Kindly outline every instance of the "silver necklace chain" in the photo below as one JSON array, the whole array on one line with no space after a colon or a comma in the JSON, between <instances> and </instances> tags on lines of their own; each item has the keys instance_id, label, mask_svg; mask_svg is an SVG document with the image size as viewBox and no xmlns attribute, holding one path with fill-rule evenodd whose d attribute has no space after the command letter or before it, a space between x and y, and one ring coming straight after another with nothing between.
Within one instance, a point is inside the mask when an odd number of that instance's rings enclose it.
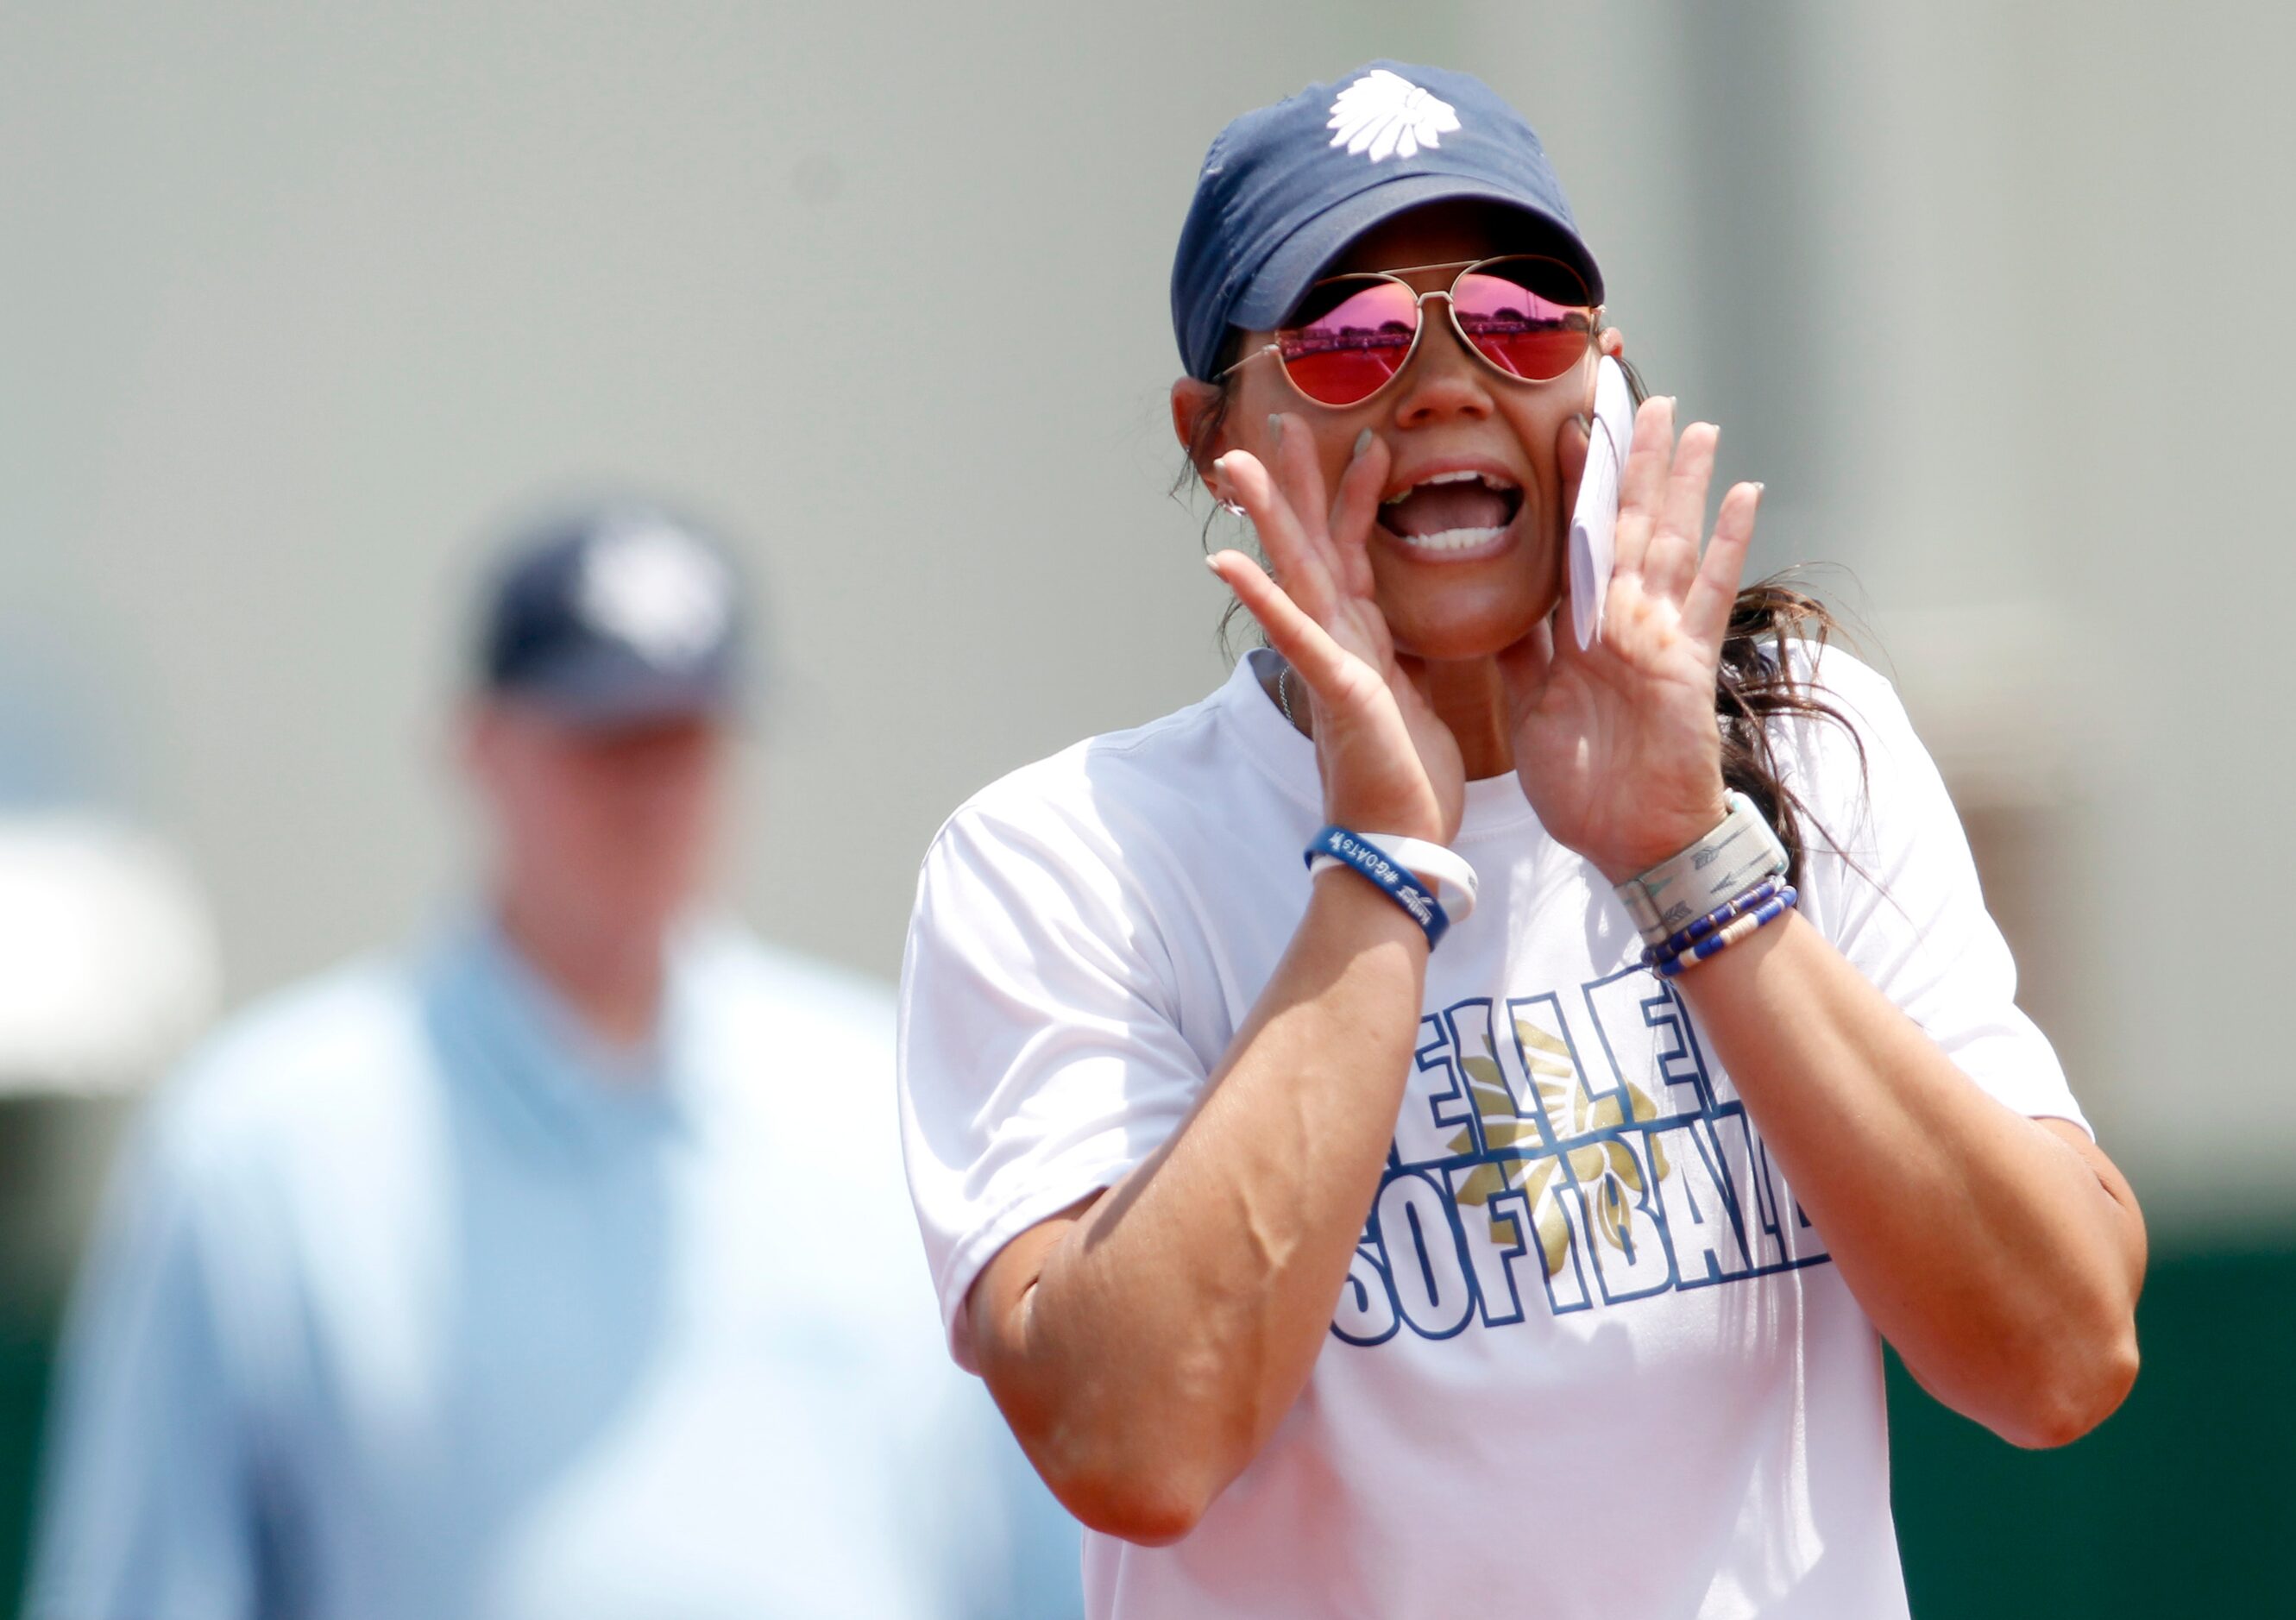
<instances>
[{"instance_id":1,"label":"silver necklace chain","mask_svg":"<svg viewBox=\"0 0 2296 1620\"><path fill-rule=\"evenodd\" d=\"M1289 665L1286 663L1280 667L1275 686L1280 708L1287 724L1296 731L1299 727L1292 709L1288 696L1288 686Z\"/></svg>"}]
</instances>

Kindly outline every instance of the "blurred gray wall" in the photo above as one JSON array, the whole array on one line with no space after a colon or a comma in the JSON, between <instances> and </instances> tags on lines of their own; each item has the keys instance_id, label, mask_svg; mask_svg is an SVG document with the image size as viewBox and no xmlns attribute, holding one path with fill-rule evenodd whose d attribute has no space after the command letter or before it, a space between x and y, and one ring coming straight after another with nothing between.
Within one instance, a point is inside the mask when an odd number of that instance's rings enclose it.
<instances>
[{"instance_id":1,"label":"blurred gray wall","mask_svg":"<svg viewBox=\"0 0 2296 1620\"><path fill-rule=\"evenodd\" d=\"M673 493L746 536L768 597L778 675L744 844L746 910L771 932L885 974L895 969L916 856L942 814L988 777L1084 734L1161 713L1216 682L1218 592L1196 561L1200 513L1169 501L1168 255L1204 143L1230 114L1381 53L1477 67L1539 123L1611 279L1614 315L1656 385L1725 424L1725 470L1768 481L1759 565L1828 560L1808 583L1860 612L1949 771L2026 965L2032 1002L2159 1219L2285 1218L2296 1116L2265 970L2292 904L2282 636L2292 571L2276 478L2287 431L2290 118L2279 84L2296 18L2264 5L1671 4L1092 7L528 4L315 8L217 0L200 7L8 4L0 18L0 639L82 732L102 790L180 840L217 895L234 1000L434 915L464 866L445 740L475 536L528 497L619 479Z\"/></svg>"}]
</instances>

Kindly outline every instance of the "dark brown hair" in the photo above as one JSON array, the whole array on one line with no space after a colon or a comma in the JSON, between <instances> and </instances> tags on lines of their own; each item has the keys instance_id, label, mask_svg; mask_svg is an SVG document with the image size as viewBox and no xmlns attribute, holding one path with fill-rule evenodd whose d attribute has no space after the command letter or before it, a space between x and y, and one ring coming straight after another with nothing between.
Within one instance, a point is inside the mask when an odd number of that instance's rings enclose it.
<instances>
[{"instance_id":1,"label":"dark brown hair","mask_svg":"<svg viewBox=\"0 0 2296 1620\"><path fill-rule=\"evenodd\" d=\"M1775 576L1740 590L1734 605L1718 670L1715 706L1722 740L1722 767L1726 786L1747 794L1777 831L1791 857L1790 880L1800 882L1806 847L1803 822L1816 820L1801 796L1784 782L1769 728L1771 721L1820 720L1841 726L1857 749L1862 775L1865 764L1863 741L1843 715L1796 675L1788 642L1798 639L1821 646L1841 631L1838 618L1824 603ZM1187 461L1172 487L1177 496L1189 486L1225 428L1229 396L1225 386L1218 402L1201 413L1193 428ZM1242 607L1231 599L1219 624L1220 640L1227 647ZM1637 406L1649 394L1634 366L1620 360ZM1207 516L1203 533L1209 548L1211 520ZM1230 332L1231 348L1242 334Z\"/></svg>"}]
</instances>

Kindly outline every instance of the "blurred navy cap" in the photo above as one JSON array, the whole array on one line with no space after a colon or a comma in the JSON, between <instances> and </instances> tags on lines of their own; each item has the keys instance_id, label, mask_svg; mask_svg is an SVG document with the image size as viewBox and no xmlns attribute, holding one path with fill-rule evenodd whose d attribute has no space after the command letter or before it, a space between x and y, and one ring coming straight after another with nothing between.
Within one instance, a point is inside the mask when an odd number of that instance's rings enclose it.
<instances>
[{"instance_id":1,"label":"blurred navy cap","mask_svg":"<svg viewBox=\"0 0 2296 1620\"><path fill-rule=\"evenodd\" d=\"M738 575L723 547L685 520L644 500L619 499L595 503L530 526L512 537L482 604L477 678L483 691L535 701L578 724L607 726L692 716L727 716L741 707L746 634Z\"/></svg>"},{"instance_id":2,"label":"blurred navy cap","mask_svg":"<svg viewBox=\"0 0 2296 1620\"><path fill-rule=\"evenodd\" d=\"M1538 137L1522 118L1479 80L1467 74L1382 61L1235 119L1214 141L1204 163L1176 256L1170 290L1174 326L1188 375L1212 380L1228 329L1272 330L1347 243L1395 213L1438 200L1480 200L1517 209L1551 227L1548 249L1580 271L1594 303L1603 301L1603 282Z\"/></svg>"}]
</instances>

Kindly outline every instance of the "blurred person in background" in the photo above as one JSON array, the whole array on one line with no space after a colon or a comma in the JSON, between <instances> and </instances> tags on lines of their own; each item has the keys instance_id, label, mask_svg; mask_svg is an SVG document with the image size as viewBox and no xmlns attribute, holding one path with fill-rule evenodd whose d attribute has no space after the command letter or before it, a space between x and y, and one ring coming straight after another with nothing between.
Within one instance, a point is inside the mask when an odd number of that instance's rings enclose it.
<instances>
[{"instance_id":1,"label":"blurred person in background","mask_svg":"<svg viewBox=\"0 0 2296 1620\"><path fill-rule=\"evenodd\" d=\"M418 952L353 965L266 1000L213 1036L156 1099L117 1175L68 1332L29 1602L40 1620L238 1620L242 1617L1064 1616L1079 1608L1076 1536L973 1387L943 1358L900 1195L890 997L877 986L760 945L724 917L698 915L725 810L747 637L735 574L720 547L653 504L617 500L539 526L513 548L487 599L460 758L488 839L482 897Z\"/></svg>"}]
</instances>

